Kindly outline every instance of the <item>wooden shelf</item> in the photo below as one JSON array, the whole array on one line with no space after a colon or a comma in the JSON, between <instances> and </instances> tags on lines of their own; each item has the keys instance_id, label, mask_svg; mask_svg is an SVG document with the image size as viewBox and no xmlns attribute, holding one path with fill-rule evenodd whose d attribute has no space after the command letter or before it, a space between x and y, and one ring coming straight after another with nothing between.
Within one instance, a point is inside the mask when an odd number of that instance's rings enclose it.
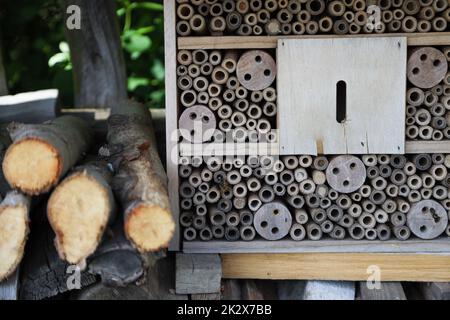
<instances>
[{"instance_id":1,"label":"wooden shelf","mask_svg":"<svg viewBox=\"0 0 450 320\"><path fill-rule=\"evenodd\" d=\"M243 155L255 154L262 155L279 155L279 145L276 143L221 143L199 144L181 143L179 146L180 156L187 156L199 155L206 156L223 156L229 154L242 156ZM450 154L450 141L407 141L405 145L405 153L408 154L431 153L445 153Z\"/></svg>"},{"instance_id":2,"label":"wooden shelf","mask_svg":"<svg viewBox=\"0 0 450 320\"><path fill-rule=\"evenodd\" d=\"M423 240L417 239L405 241L391 240L387 241L328 240L313 241L309 240L301 241L285 240L277 241L255 240L250 242L240 241L235 242L225 241L211 241L205 242L203 241L183 242L183 252L188 253L218 253L222 254L251 253L409 253L422 254L426 253L443 254L450 254L450 238L443 238L434 240Z\"/></svg>"},{"instance_id":3,"label":"wooden shelf","mask_svg":"<svg viewBox=\"0 0 450 320\"><path fill-rule=\"evenodd\" d=\"M395 33L373 34L363 34L339 36L335 35L319 35L265 36L225 36L219 37L215 36L201 37L177 37L178 49L187 49L191 50L198 49L276 49L278 39L315 39L338 38L367 37L397 37L402 36L407 37L409 46L422 46L426 45L433 46L446 45L450 44L450 32L435 32L433 33Z\"/></svg>"}]
</instances>

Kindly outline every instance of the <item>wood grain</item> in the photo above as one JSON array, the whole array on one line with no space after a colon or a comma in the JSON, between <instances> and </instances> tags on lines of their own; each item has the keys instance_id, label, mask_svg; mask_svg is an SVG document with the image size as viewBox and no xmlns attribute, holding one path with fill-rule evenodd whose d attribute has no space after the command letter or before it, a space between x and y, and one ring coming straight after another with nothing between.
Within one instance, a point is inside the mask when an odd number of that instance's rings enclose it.
<instances>
[{"instance_id":1,"label":"wood grain","mask_svg":"<svg viewBox=\"0 0 450 320\"><path fill-rule=\"evenodd\" d=\"M277 87L278 95L278 121L280 148L280 153L285 155L298 154L307 154L314 155L319 154L318 145L323 146L323 154L366 154L377 153L404 154L405 125L406 56L407 50L406 37L392 37L390 38L357 38L347 39L279 40L277 53L278 69ZM343 122L337 121L337 84L342 81L346 82L346 116Z\"/></svg>"},{"instance_id":2,"label":"wood grain","mask_svg":"<svg viewBox=\"0 0 450 320\"><path fill-rule=\"evenodd\" d=\"M298 36L237 36L215 37L182 37L178 38L178 48L181 49L263 49L270 49L277 48L278 39L321 39L336 38L336 35L316 35L312 36L306 35ZM446 45L450 43L450 32L437 32L435 33L394 33L354 35L339 36L339 38L359 38L363 37L367 38L378 37L407 37L408 46L431 46Z\"/></svg>"},{"instance_id":3,"label":"wood grain","mask_svg":"<svg viewBox=\"0 0 450 320\"><path fill-rule=\"evenodd\" d=\"M221 254L223 278L236 279L269 279L286 280L290 279L305 280L333 280L366 281L369 276L367 272L368 267L375 265L381 269L381 281L393 281L446 282L450 281L450 255L412 254L377 254L357 253L349 254L330 253L326 254Z\"/></svg>"},{"instance_id":4,"label":"wood grain","mask_svg":"<svg viewBox=\"0 0 450 320\"><path fill-rule=\"evenodd\" d=\"M174 158L177 158L178 152L178 146L173 134L177 131L178 115L177 82L176 69L176 52L177 48L176 41L176 28L175 30L176 19L175 0L164 0L164 21L165 43L165 75L166 97L166 153L167 151L166 161L168 180L168 188L170 196L170 203L173 216L175 221L179 221L179 200L178 189L179 183L178 170L178 166ZM178 251L180 247L180 235L179 224L176 222L176 228L172 239L169 245L169 250L174 251Z\"/></svg>"},{"instance_id":5,"label":"wood grain","mask_svg":"<svg viewBox=\"0 0 450 320\"><path fill-rule=\"evenodd\" d=\"M192 242L184 242L183 247L183 252L188 253L396 253L400 254L413 253L421 253L450 254L450 239L444 238L432 241L422 240L416 240L400 241L396 240L382 241L368 241L346 240L337 241L333 240L312 241L308 240L299 242L290 240L272 241L257 240L250 242L239 241L237 242L219 241L205 242L200 241Z\"/></svg>"}]
</instances>

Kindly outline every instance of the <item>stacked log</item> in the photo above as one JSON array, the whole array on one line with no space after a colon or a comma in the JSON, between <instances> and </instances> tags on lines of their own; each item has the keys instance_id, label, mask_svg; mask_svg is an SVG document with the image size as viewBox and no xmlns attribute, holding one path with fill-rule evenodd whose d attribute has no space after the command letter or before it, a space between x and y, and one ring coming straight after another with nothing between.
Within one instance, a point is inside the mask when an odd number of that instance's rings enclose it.
<instances>
[{"instance_id":1,"label":"stacked log","mask_svg":"<svg viewBox=\"0 0 450 320\"><path fill-rule=\"evenodd\" d=\"M232 35L247 36L270 35L335 34L339 35L365 33L428 32L432 31L439 32L447 31L450 18L450 7L447 0L432 0L428 1L408 0L391 1L377 0L346 0L342 1L310 0L229 0L225 1L211 0L191 1L177 0L177 22L176 29L179 37L213 35L213 36Z\"/></svg>"},{"instance_id":2,"label":"stacked log","mask_svg":"<svg viewBox=\"0 0 450 320\"><path fill-rule=\"evenodd\" d=\"M182 111L179 121L180 133L185 141L194 143L217 142L231 141L236 142L243 142L248 139L257 140L263 138L269 142L276 140L276 137L272 131L276 126L277 98L275 87L276 67L275 61L270 53L261 50L241 51L233 51L180 50L177 56L178 62L178 84L180 100Z\"/></svg>"},{"instance_id":3,"label":"stacked log","mask_svg":"<svg viewBox=\"0 0 450 320\"><path fill-rule=\"evenodd\" d=\"M450 48L419 47L410 53L408 64L408 75L409 85L406 97L407 102L406 115L406 135L408 140L429 140L438 141L450 139L450 74L448 66L448 61L450 61Z\"/></svg>"},{"instance_id":4,"label":"stacked log","mask_svg":"<svg viewBox=\"0 0 450 320\"><path fill-rule=\"evenodd\" d=\"M340 156L334 157L316 156L286 156L279 159L269 156L248 156L242 161L233 161L216 157L205 157L201 163L179 165L179 173L182 178L180 186L181 209L180 224L184 227L183 236L186 241L202 240L207 241L222 239L230 241L249 241L259 238L270 240L291 239L297 241L326 239L384 240L395 239L404 241L414 236L423 239L432 239L444 235L450 236L448 218L450 207L450 156L442 154L420 154L415 156L392 155Z\"/></svg>"}]
</instances>

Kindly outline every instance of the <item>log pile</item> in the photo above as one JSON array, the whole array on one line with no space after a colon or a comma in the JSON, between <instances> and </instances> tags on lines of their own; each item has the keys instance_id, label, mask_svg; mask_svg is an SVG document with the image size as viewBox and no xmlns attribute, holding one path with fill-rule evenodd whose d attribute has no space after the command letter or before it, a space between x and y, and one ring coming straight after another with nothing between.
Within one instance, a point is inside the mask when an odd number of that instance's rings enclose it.
<instances>
[{"instance_id":1,"label":"log pile","mask_svg":"<svg viewBox=\"0 0 450 320\"><path fill-rule=\"evenodd\" d=\"M206 157L200 162L180 166L179 171L182 180L180 185L181 209L180 223L184 227L183 236L185 241L223 239L230 241L249 241L259 238L270 240L291 239L297 241L330 238L338 240L351 238L357 240L387 240L391 239L406 240L412 237L424 239L434 239L441 236L450 236L450 228L448 223L450 206L450 155L438 154L420 154L413 156L392 155L339 156L335 157L287 156L280 159L269 156L250 156L230 162L219 157Z\"/></svg>"},{"instance_id":2,"label":"log pile","mask_svg":"<svg viewBox=\"0 0 450 320\"><path fill-rule=\"evenodd\" d=\"M229 35L248 36L271 35L297 35L334 34L338 35L366 33L431 32L440 32L447 31L450 18L450 10L448 1L444 0L337 0L333 1L317 0L229 0L222 1L211 0L177 0L177 19L176 29L179 37L211 35L216 36Z\"/></svg>"},{"instance_id":3,"label":"log pile","mask_svg":"<svg viewBox=\"0 0 450 320\"><path fill-rule=\"evenodd\" d=\"M407 102L406 115L406 135L408 140L429 140L438 141L450 139L450 74L448 66L448 61L450 61L450 48L419 47L410 53L408 64L408 75L409 85L406 97Z\"/></svg>"}]
</instances>

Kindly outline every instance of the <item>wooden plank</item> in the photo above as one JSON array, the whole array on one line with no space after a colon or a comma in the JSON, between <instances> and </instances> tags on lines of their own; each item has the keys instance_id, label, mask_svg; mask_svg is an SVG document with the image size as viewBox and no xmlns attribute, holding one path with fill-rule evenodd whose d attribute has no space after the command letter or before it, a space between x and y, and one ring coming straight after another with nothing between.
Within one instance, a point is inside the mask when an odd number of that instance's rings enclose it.
<instances>
[{"instance_id":1,"label":"wooden plank","mask_svg":"<svg viewBox=\"0 0 450 320\"><path fill-rule=\"evenodd\" d=\"M279 39L320 39L337 38L336 35L301 35L299 36L237 36L215 37L182 37L178 38L178 48L181 49L264 49L273 49L277 48L277 43ZM433 33L395 33L373 34L365 34L338 36L338 38L354 38L393 37L407 37L407 41L408 46L437 46L450 44L450 32L435 32Z\"/></svg>"},{"instance_id":2,"label":"wooden plank","mask_svg":"<svg viewBox=\"0 0 450 320\"><path fill-rule=\"evenodd\" d=\"M3 48L2 44L1 33L0 34L0 96L7 95L8 93L8 88L7 83L6 72L3 61Z\"/></svg>"},{"instance_id":3,"label":"wooden plank","mask_svg":"<svg viewBox=\"0 0 450 320\"><path fill-rule=\"evenodd\" d=\"M33 124L40 123L55 118L60 114L58 98L58 90L54 89L50 89L48 90L43 90L32 92L22 93L15 95L4 96L0 97L0 123L6 123L16 121Z\"/></svg>"},{"instance_id":4,"label":"wooden plank","mask_svg":"<svg viewBox=\"0 0 450 320\"><path fill-rule=\"evenodd\" d=\"M450 153L450 142L448 141L406 141L405 153L409 154L432 153Z\"/></svg>"},{"instance_id":5,"label":"wooden plank","mask_svg":"<svg viewBox=\"0 0 450 320\"><path fill-rule=\"evenodd\" d=\"M405 137L405 104L407 45L405 37L391 37L389 38L373 38L331 39L279 40L277 53L278 69L277 77L278 119L280 153L285 155L298 154L369 154L373 153L384 154L403 154ZM342 121L338 122L337 115L338 95L340 91L346 98L342 104L347 107ZM336 87L343 81L346 88L341 90Z\"/></svg>"},{"instance_id":6,"label":"wooden plank","mask_svg":"<svg viewBox=\"0 0 450 320\"><path fill-rule=\"evenodd\" d=\"M332 240L327 240L315 241L307 240L299 242L291 240L273 241L256 240L249 242L240 241L236 242L222 241L213 241L207 242L199 241L183 243L183 252L188 253L436 253L446 253L450 254L450 239L446 238L441 238L432 241L415 239L414 240L402 241L392 240L386 241Z\"/></svg>"},{"instance_id":7,"label":"wooden plank","mask_svg":"<svg viewBox=\"0 0 450 320\"><path fill-rule=\"evenodd\" d=\"M212 155L221 156L225 155L231 150L237 155L245 155L252 154L252 152L258 152L258 154L277 155L279 154L279 147L278 143L220 143L196 144L180 143L179 146L180 156L191 156L195 155L212 156ZM408 154L431 153L450 153L450 143L447 141L406 141L405 146L405 153Z\"/></svg>"},{"instance_id":8,"label":"wooden plank","mask_svg":"<svg viewBox=\"0 0 450 320\"><path fill-rule=\"evenodd\" d=\"M0 283L0 301L7 300L18 300L19 284L20 284L19 277L19 267L9 278L4 281Z\"/></svg>"},{"instance_id":9,"label":"wooden plank","mask_svg":"<svg viewBox=\"0 0 450 320\"><path fill-rule=\"evenodd\" d=\"M179 183L177 159L178 151L177 139L172 136L177 132L178 116L177 82L176 69L176 29L175 31L176 17L175 0L164 0L164 14L165 52L165 68L166 104L166 157L168 181L168 190L170 195L170 202L173 215L175 221L179 221L179 200L178 189ZM179 225L177 222L173 238L169 246L169 250L174 251L178 251L180 247L180 230Z\"/></svg>"},{"instance_id":10,"label":"wooden plank","mask_svg":"<svg viewBox=\"0 0 450 320\"><path fill-rule=\"evenodd\" d=\"M196 301L216 301L221 300L221 297L220 293L210 293L208 294L192 294L191 296L191 300Z\"/></svg>"},{"instance_id":11,"label":"wooden plank","mask_svg":"<svg viewBox=\"0 0 450 320\"><path fill-rule=\"evenodd\" d=\"M275 155L279 154L279 145L276 143L218 143L200 144L180 143L179 146L181 156L192 156L196 155L211 156L240 155L247 155L251 154L264 155Z\"/></svg>"},{"instance_id":12,"label":"wooden plank","mask_svg":"<svg viewBox=\"0 0 450 320\"><path fill-rule=\"evenodd\" d=\"M355 300L355 282L331 281L307 281L305 287L303 298L302 300Z\"/></svg>"},{"instance_id":13,"label":"wooden plank","mask_svg":"<svg viewBox=\"0 0 450 320\"><path fill-rule=\"evenodd\" d=\"M438 283L435 282L431 283L424 283L420 285L422 293L427 300L450 300L450 283L447 282L443 283Z\"/></svg>"},{"instance_id":14,"label":"wooden plank","mask_svg":"<svg viewBox=\"0 0 450 320\"><path fill-rule=\"evenodd\" d=\"M221 263L219 255L213 254L176 254L176 294L195 294L218 293L220 292L221 284Z\"/></svg>"},{"instance_id":15,"label":"wooden plank","mask_svg":"<svg viewBox=\"0 0 450 320\"><path fill-rule=\"evenodd\" d=\"M371 254L365 253L341 254L337 253L319 254L304 254L221 254L223 278L232 279L311 280L331 280L366 281L368 277L367 271L369 266L377 265L382 271L381 276L383 281L393 281L444 282L450 281L450 255L426 254Z\"/></svg>"},{"instance_id":16,"label":"wooden plank","mask_svg":"<svg viewBox=\"0 0 450 320\"><path fill-rule=\"evenodd\" d=\"M372 289L367 286L367 282L360 282L359 285L360 299L363 300L407 300L406 296L401 283L399 282L384 282L380 283L380 289L375 289L377 288Z\"/></svg>"}]
</instances>

